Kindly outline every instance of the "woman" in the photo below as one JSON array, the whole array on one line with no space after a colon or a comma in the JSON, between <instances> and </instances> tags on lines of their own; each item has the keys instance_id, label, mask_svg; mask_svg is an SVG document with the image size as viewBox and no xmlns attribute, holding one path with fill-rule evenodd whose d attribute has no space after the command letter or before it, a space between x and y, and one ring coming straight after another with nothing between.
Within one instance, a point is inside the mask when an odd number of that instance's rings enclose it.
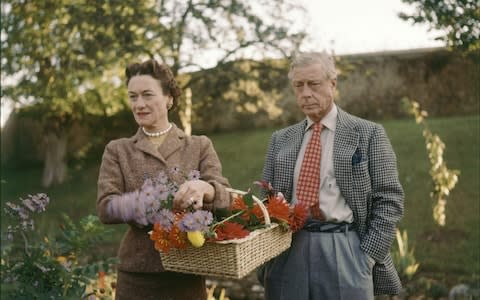
<instances>
[{"instance_id":1,"label":"woman","mask_svg":"<svg viewBox=\"0 0 480 300\"><path fill-rule=\"evenodd\" d=\"M220 162L211 142L206 136L187 136L168 119L168 112L174 108L181 93L170 69L165 65L160 65L153 59L140 63L136 63L126 67L126 80L131 109L139 128L134 136L111 141L105 148L100 169L98 183L97 212L102 223L110 224L129 223L129 228L121 243L118 254L119 260L116 294L116 300L149 299L207 299L204 277L164 271L160 257L147 233L151 227L146 224L145 213L138 209L139 204L119 195L139 189L142 185L145 178L155 176L161 171L167 172L174 168L187 172L198 169L201 179L182 182L174 199L174 207L181 209L192 206L196 209L210 209L229 206L230 197L225 188L229 186L228 180L222 176Z\"/></svg>"}]
</instances>

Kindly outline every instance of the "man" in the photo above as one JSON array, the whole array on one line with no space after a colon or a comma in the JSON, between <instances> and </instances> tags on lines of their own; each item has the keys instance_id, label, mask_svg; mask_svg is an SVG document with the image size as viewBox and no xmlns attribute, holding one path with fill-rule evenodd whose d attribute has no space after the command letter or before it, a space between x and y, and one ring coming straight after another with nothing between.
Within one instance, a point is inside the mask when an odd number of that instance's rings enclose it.
<instances>
[{"instance_id":1,"label":"man","mask_svg":"<svg viewBox=\"0 0 480 300\"><path fill-rule=\"evenodd\" d=\"M396 223L403 217L403 190L398 178L395 153L382 126L348 114L334 104L334 97L336 85L336 72L333 58L326 53L300 53L292 62L288 76L292 84L298 105L306 117L303 121L273 133L269 146L263 172L263 180L270 182L276 192L281 192L291 204L299 203L310 208L309 218L303 229L294 234L291 248L259 269L258 276L265 288L265 297L272 300L287 299L303 300L310 299L371 299L380 294L398 294L402 286L390 255L389 250L395 236Z\"/></svg>"}]
</instances>

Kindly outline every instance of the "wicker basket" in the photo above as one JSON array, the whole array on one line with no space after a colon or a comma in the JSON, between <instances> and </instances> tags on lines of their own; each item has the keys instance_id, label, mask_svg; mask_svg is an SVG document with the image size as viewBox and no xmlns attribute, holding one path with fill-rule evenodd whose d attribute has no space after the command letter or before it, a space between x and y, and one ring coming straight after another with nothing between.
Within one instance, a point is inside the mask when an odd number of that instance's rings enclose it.
<instances>
[{"instance_id":1,"label":"wicker basket","mask_svg":"<svg viewBox=\"0 0 480 300\"><path fill-rule=\"evenodd\" d=\"M167 254L160 253L163 266L166 270L185 273L224 278L239 279L245 276L259 266L271 259L277 256L290 247L292 235L290 231L286 231L277 224L271 224L270 218L266 209L262 202L258 198L253 197L260 207L265 217L265 224L269 225L267 228L256 230L250 233L247 237L240 239L226 241L208 242L200 248L195 248L190 246L185 249L171 249ZM238 190L228 189L232 195L239 194L244 194L244 192Z\"/></svg>"}]
</instances>

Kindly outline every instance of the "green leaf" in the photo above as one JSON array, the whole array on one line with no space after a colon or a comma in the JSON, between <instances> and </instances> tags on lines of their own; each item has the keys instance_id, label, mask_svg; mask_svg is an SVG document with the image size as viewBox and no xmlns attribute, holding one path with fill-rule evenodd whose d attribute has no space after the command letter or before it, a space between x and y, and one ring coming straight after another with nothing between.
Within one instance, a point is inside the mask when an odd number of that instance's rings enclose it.
<instances>
[{"instance_id":1,"label":"green leaf","mask_svg":"<svg viewBox=\"0 0 480 300\"><path fill-rule=\"evenodd\" d=\"M252 193L250 192L247 193L242 196L246 205L247 205L249 209L253 208L255 202L254 202Z\"/></svg>"}]
</instances>

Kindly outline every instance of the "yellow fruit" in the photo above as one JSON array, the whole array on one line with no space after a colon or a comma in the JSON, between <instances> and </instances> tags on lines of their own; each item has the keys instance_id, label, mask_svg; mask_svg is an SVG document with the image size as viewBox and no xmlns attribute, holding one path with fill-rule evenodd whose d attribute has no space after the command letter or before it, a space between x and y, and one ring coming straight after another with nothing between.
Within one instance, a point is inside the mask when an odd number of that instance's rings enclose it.
<instances>
[{"instance_id":1,"label":"yellow fruit","mask_svg":"<svg viewBox=\"0 0 480 300\"><path fill-rule=\"evenodd\" d=\"M191 232L187 232L187 237L190 242L193 246L198 248L199 247L203 246L205 239L203 233L199 231L193 231Z\"/></svg>"}]
</instances>

